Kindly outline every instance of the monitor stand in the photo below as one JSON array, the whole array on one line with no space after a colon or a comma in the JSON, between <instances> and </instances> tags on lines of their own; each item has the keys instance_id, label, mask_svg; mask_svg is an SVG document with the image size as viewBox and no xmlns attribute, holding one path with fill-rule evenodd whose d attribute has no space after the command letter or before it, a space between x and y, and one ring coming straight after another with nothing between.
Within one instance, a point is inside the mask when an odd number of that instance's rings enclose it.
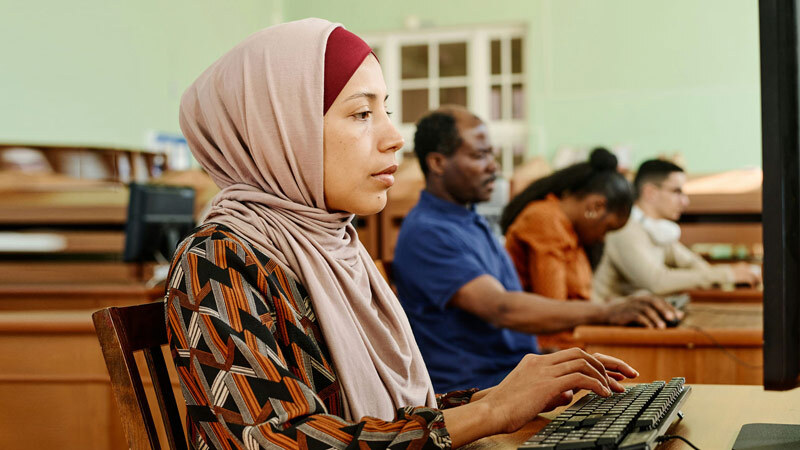
<instances>
[{"instance_id":1,"label":"monitor stand","mask_svg":"<svg viewBox=\"0 0 800 450\"><path fill-rule=\"evenodd\" d=\"M792 425L786 424L753 423L743 425L732 448L734 450L779 450L800 449L800 424Z\"/></svg>"},{"instance_id":2,"label":"monitor stand","mask_svg":"<svg viewBox=\"0 0 800 450\"><path fill-rule=\"evenodd\" d=\"M169 273L170 264L159 264L153 267L153 274L151 278L145 283L146 288L150 289L166 281Z\"/></svg>"},{"instance_id":3,"label":"monitor stand","mask_svg":"<svg viewBox=\"0 0 800 450\"><path fill-rule=\"evenodd\" d=\"M154 287L163 282L165 282L169 274L169 270L172 264L159 252L154 252L154 258L157 263L153 268L153 274L151 278L145 284L148 289Z\"/></svg>"}]
</instances>

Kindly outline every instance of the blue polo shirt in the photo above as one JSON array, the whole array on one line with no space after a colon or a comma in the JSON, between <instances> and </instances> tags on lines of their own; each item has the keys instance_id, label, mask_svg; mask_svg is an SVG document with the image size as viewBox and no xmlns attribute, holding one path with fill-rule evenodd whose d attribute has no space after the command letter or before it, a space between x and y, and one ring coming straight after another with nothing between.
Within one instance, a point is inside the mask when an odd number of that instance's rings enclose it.
<instances>
[{"instance_id":1,"label":"blue polo shirt","mask_svg":"<svg viewBox=\"0 0 800 450\"><path fill-rule=\"evenodd\" d=\"M437 393L475 387L484 388L496 385L511 371L525 354L539 352L535 336L496 327L478 317L448 303L459 289L472 280L484 274L492 275L509 291L522 291L519 280L508 254L493 235L487 222L473 210L441 199L423 190L419 201L403 221L396 246L392 270L399 298L406 312Z\"/></svg>"}]
</instances>

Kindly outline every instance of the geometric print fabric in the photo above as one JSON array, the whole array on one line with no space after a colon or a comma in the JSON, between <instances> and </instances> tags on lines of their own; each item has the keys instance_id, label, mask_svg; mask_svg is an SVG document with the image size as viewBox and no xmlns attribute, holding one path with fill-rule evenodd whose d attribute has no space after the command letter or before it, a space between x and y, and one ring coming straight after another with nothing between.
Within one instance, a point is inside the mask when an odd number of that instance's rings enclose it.
<instances>
[{"instance_id":1,"label":"geometric print fabric","mask_svg":"<svg viewBox=\"0 0 800 450\"><path fill-rule=\"evenodd\" d=\"M303 286L284 272L277 264L222 225L207 224L198 228L179 245L171 267L165 300L168 339L187 405L190 444L197 449L322 448L450 448L450 440L440 409L411 406L398 409L395 420L387 421L366 417L354 424L340 418L343 407L341 390L309 298ZM467 403L475 389L436 396L441 409Z\"/></svg>"}]
</instances>

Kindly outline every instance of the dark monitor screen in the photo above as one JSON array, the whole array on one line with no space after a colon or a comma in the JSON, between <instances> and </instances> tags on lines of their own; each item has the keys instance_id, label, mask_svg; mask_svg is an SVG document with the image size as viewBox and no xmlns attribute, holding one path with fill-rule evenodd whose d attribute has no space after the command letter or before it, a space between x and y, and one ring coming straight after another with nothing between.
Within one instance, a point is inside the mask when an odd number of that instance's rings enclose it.
<instances>
[{"instance_id":1,"label":"dark monitor screen","mask_svg":"<svg viewBox=\"0 0 800 450\"><path fill-rule=\"evenodd\" d=\"M763 192L762 213L764 249L764 386L768 389L788 389L798 386L800 374L800 123L798 87L798 44L797 33L799 20L796 0L761 0L759 4L760 24L762 139Z\"/></svg>"},{"instance_id":2,"label":"dark monitor screen","mask_svg":"<svg viewBox=\"0 0 800 450\"><path fill-rule=\"evenodd\" d=\"M131 183L127 219L125 231L125 244L123 260L131 262L154 261L164 262L171 260L172 255L181 239L189 233L194 226L194 204L195 194L193 188L146 184Z\"/></svg>"}]
</instances>

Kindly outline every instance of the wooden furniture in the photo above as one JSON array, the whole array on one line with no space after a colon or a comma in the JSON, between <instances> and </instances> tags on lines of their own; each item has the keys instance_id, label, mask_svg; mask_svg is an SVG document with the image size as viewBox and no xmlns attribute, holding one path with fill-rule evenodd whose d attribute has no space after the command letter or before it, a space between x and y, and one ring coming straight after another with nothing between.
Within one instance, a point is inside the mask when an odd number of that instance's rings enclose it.
<instances>
[{"instance_id":1,"label":"wooden furniture","mask_svg":"<svg viewBox=\"0 0 800 450\"><path fill-rule=\"evenodd\" d=\"M93 310L60 311L47 310L21 311L0 311L0 397L3 406L0 410L0 448L5 449L115 450L127 447L118 411L114 403L109 377L92 322ZM156 402L149 375L145 373L142 378L152 405ZM168 364L173 379L177 380L177 375L172 364ZM176 380L171 387L180 396L180 387ZM140 366L144 366L144 355L136 354Z\"/></svg>"},{"instance_id":2,"label":"wooden furniture","mask_svg":"<svg viewBox=\"0 0 800 450\"><path fill-rule=\"evenodd\" d=\"M0 284L0 310L56 310L95 309L110 306L127 306L156 300L164 296L164 285L149 288L143 283L119 283L75 284L71 283L49 284L21 284Z\"/></svg>"},{"instance_id":3,"label":"wooden furniture","mask_svg":"<svg viewBox=\"0 0 800 450\"><path fill-rule=\"evenodd\" d=\"M763 302L763 288L737 288L733 289L696 289L685 292L690 295L692 301L704 303L726 303L730 302L747 303L751 302L755 303L759 303Z\"/></svg>"},{"instance_id":4,"label":"wooden furniture","mask_svg":"<svg viewBox=\"0 0 800 450\"><path fill-rule=\"evenodd\" d=\"M575 328L574 337L589 353L598 352L616 356L628 362L640 372L640 382L669 379L675 376L685 376L688 383L723 384L762 384L762 348L763 342L762 305L757 303L693 303L687 305L687 316L678 327L664 330L629 327L594 326L580 326Z\"/></svg>"},{"instance_id":5,"label":"wooden furniture","mask_svg":"<svg viewBox=\"0 0 800 450\"><path fill-rule=\"evenodd\" d=\"M356 229L358 233L359 239L367 251L374 260L380 260L380 218L378 213L374 215L366 216L358 216L356 220Z\"/></svg>"},{"instance_id":6,"label":"wooden furniture","mask_svg":"<svg viewBox=\"0 0 800 450\"><path fill-rule=\"evenodd\" d=\"M769 423L800 424L800 388L784 392L765 391L759 386L712 385L692 384L692 391L682 409L685 415L683 419L674 423L666 433L683 436L701 449L728 449L732 447L742 425L749 423ZM566 407L562 407L550 413L544 414L513 434L498 435L482 439L465 448L477 448L515 449L541 428ZM677 440L672 440L659 445L658 450L675 450L688 448L684 443ZM577 395L575 401L585 394Z\"/></svg>"},{"instance_id":7,"label":"wooden furniture","mask_svg":"<svg viewBox=\"0 0 800 450\"><path fill-rule=\"evenodd\" d=\"M164 322L165 312L163 303L158 302L125 307L111 307L96 312L92 316L111 380L112 388L121 417L129 448L134 449L161 449L159 438L133 352L143 351L158 400L160 414L165 428L170 450L188 450L187 443L182 425L182 421L171 385L161 347L168 343Z\"/></svg>"},{"instance_id":8,"label":"wooden furniture","mask_svg":"<svg viewBox=\"0 0 800 450\"><path fill-rule=\"evenodd\" d=\"M123 263L122 258L129 192L126 186L115 181L76 179L50 174L43 176L16 174L16 183L0 184L0 299L0 310L27 309L84 309L136 304L159 297L158 291L145 288L144 283L152 277L154 264ZM217 191L207 175L194 171L168 173L157 180L166 184L183 184L195 187L200 197L205 198ZM205 205L197 203L194 208L198 211ZM9 175L0 173L0 181Z\"/></svg>"},{"instance_id":9,"label":"wooden furniture","mask_svg":"<svg viewBox=\"0 0 800 450\"><path fill-rule=\"evenodd\" d=\"M707 176L694 177L684 185L684 190L689 197L690 204L679 220L682 231L681 242L688 246L698 243L730 243L751 246L762 242L761 212L762 206L762 194L761 190L762 174L758 168L748 170L735 170Z\"/></svg>"},{"instance_id":10,"label":"wooden furniture","mask_svg":"<svg viewBox=\"0 0 800 450\"><path fill-rule=\"evenodd\" d=\"M0 148L0 154L6 150L17 148L31 149L40 153L55 172L77 178L104 179L124 182L149 178L153 176L167 165L167 157L165 151L154 151L138 149L109 147L29 144L10 143L1 143Z\"/></svg>"},{"instance_id":11,"label":"wooden furniture","mask_svg":"<svg viewBox=\"0 0 800 450\"><path fill-rule=\"evenodd\" d=\"M396 183L387 193L387 205L379 215L380 239L380 254L379 258L385 261L392 261L395 247L401 224L406 215L417 204L421 192L425 186L424 177L416 159L411 157L406 157L400 165L395 175Z\"/></svg>"},{"instance_id":12,"label":"wooden furniture","mask_svg":"<svg viewBox=\"0 0 800 450\"><path fill-rule=\"evenodd\" d=\"M0 316L0 396L3 406L0 410L0 448L9 449L45 448L73 450L84 449L115 449L124 448L119 422L110 393L110 386L91 320L91 311L32 311L17 312L1 311Z\"/></svg>"}]
</instances>

